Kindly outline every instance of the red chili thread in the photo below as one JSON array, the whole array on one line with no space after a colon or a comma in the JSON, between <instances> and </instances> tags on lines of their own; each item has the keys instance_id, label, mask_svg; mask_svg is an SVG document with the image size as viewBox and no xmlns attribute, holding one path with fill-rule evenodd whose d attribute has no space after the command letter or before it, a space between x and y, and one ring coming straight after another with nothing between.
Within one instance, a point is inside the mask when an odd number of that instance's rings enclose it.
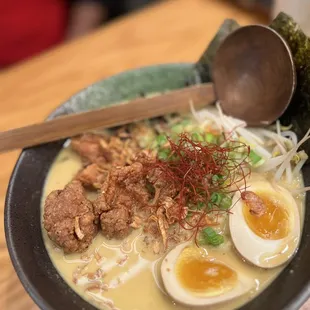
<instances>
[{"instance_id":1,"label":"red chili thread","mask_svg":"<svg viewBox=\"0 0 310 310\"><path fill-rule=\"evenodd\" d=\"M178 192L177 200L179 207L179 225L186 230L192 230L196 241L199 230L203 227L207 226L204 220L206 215L211 212L218 211L218 217L220 213L229 213L231 210L221 210L218 206L212 204L212 209L208 207L212 193L232 194L247 188L246 179L250 174L250 170L248 164L248 157L251 149L245 144L238 141L230 140L225 140L227 146L220 146L216 144L207 144L193 140L188 133L180 133L177 143L168 138L168 140L171 152L167 160L156 159L155 163L150 163L147 168L151 170L156 169L160 169L160 178L164 179L168 184L173 184L176 188ZM182 218L182 211L186 206L193 216L199 215L199 219L195 221ZM220 182L213 182L213 176L222 176ZM205 207L201 209L194 208L199 202L203 203ZM244 155L242 158L234 158L235 153Z\"/></svg>"}]
</instances>

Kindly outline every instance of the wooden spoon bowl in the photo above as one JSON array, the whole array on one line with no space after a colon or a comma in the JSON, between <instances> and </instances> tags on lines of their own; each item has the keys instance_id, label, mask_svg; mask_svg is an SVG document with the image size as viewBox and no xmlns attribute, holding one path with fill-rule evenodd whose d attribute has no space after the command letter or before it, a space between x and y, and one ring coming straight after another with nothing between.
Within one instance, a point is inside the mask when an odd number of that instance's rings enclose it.
<instances>
[{"instance_id":1,"label":"wooden spoon bowl","mask_svg":"<svg viewBox=\"0 0 310 310\"><path fill-rule=\"evenodd\" d=\"M216 54L213 65L213 78L215 90L218 99L221 103L224 113L242 119L246 120L248 125L257 126L268 125L280 117L284 112L290 102L296 86L296 76L295 69L291 52L287 44L279 34L269 27L260 25L250 25L238 29L227 37L219 48Z\"/></svg>"}]
</instances>

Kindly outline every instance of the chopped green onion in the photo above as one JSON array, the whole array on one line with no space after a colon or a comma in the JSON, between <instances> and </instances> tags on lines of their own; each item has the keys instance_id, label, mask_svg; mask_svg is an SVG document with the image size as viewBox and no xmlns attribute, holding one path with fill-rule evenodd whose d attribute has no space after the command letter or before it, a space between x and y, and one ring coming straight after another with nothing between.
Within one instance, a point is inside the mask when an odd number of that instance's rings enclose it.
<instances>
[{"instance_id":1,"label":"chopped green onion","mask_svg":"<svg viewBox=\"0 0 310 310\"><path fill-rule=\"evenodd\" d=\"M208 205L208 209L211 210L213 209L213 203L209 202Z\"/></svg>"},{"instance_id":2,"label":"chopped green onion","mask_svg":"<svg viewBox=\"0 0 310 310\"><path fill-rule=\"evenodd\" d=\"M156 139L157 145L160 146L164 145L167 141L167 137L163 134L161 134L157 136Z\"/></svg>"},{"instance_id":3,"label":"chopped green onion","mask_svg":"<svg viewBox=\"0 0 310 310\"><path fill-rule=\"evenodd\" d=\"M212 182L214 185L223 184L223 176L221 175L213 175L212 178Z\"/></svg>"},{"instance_id":4,"label":"chopped green onion","mask_svg":"<svg viewBox=\"0 0 310 310\"><path fill-rule=\"evenodd\" d=\"M172 132L180 134L178 133L182 133L183 129L183 126L181 124L177 124L173 126L172 125L171 130Z\"/></svg>"},{"instance_id":5,"label":"chopped green onion","mask_svg":"<svg viewBox=\"0 0 310 310\"><path fill-rule=\"evenodd\" d=\"M230 208L232 204L232 200L231 197L227 196L224 196L221 201L219 205L221 209L225 209L226 210Z\"/></svg>"},{"instance_id":6,"label":"chopped green onion","mask_svg":"<svg viewBox=\"0 0 310 310\"><path fill-rule=\"evenodd\" d=\"M211 202L217 205L221 205L220 204L224 196L223 194L217 193L212 193L211 198Z\"/></svg>"},{"instance_id":7,"label":"chopped green onion","mask_svg":"<svg viewBox=\"0 0 310 310\"><path fill-rule=\"evenodd\" d=\"M203 244L209 244L214 246L218 246L224 242L224 237L216 232L213 228L209 227L206 228L201 231L201 236L200 243Z\"/></svg>"},{"instance_id":8,"label":"chopped green onion","mask_svg":"<svg viewBox=\"0 0 310 310\"><path fill-rule=\"evenodd\" d=\"M242 160L246 158L247 154L246 152L243 151L245 150L239 149L236 151L232 152L231 151L229 155L230 159L235 160Z\"/></svg>"},{"instance_id":9,"label":"chopped green onion","mask_svg":"<svg viewBox=\"0 0 310 310\"><path fill-rule=\"evenodd\" d=\"M183 119L181 122L182 126L184 126L184 127L191 124L193 122L189 119Z\"/></svg>"},{"instance_id":10,"label":"chopped green onion","mask_svg":"<svg viewBox=\"0 0 310 310\"><path fill-rule=\"evenodd\" d=\"M212 178L212 183L217 183L219 180L219 176L217 175L213 175Z\"/></svg>"},{"instance_id":11,"label":"chopped green onion","mask_svg":"<svg viewBox=\"0 0 310 310\"><path fill-rule=\"evenodd\" d=\"M196 132L195 132L193 133L192 134L192 140L198 142L203 142L204 140L201 134L200 134Z\"/></svg>"},{"instance_id":12,"label":"chopped green onion","mask_svg":"<svg viewBox=\"0 0 310 310\"><path fill-rule=\"evenodd\" d=\"M198 202L197 205L197 209L199 209L199 210L205 207L205 203L203 202Z\"/></svg>"},{"instance_id":13,"label":"chopped green onion","mask_svg":"<svg viewBox=\"0 0 310 310\"><path fill-rule=\"evenodd\" d=\"M230 208L232 204L232 199L228 196L224 194L218 193L212 193L210 200L212 204L214 204L220 208L226 210Z\"/></svg>"},{"instance_id":14,"label":"chopped green onion","mask_svg":"<svg viewBox=\"0 0 310 310\"><path fill-rule=\"evenodd\" d=\"M217 138L212 134L210 133L206 133L205 136L205 140L207 143L211 143L214 144L217 142Z\"/></svg>"},{"instance_id":15,"label":"chopped green onion","mask_svg":"<svg viewBox=\"0 0 310 310\"><path fill-rule=\"evenodd\" d=\"M157 153L159 159L164 160L168 159L168 158L170 154L170 149L162 149L158 151L158 155Z\"/></svg>"},{"instance_id":16,"label":"chopped green onion","mask_svg":"<svg viewBox=\"0 0 310 310\"><path fill-rule=\"evenodd\" d=\"M256 164L263 158L257 154L253 151L251 150L249 154L249 157L252 163L253 164L255 165Z\"/></svg>"},{"instance_id":17,"label":"chopped green onion","mask_svg":"<svg viewBox=\"0 0 310 310\"><path fill-rule=\"evenodd\" d=\"M253 167L257 167L263 164L265 161L264 159L253 151L251 150L249 154L250 163Z\"/></svg>"}]
</instances>

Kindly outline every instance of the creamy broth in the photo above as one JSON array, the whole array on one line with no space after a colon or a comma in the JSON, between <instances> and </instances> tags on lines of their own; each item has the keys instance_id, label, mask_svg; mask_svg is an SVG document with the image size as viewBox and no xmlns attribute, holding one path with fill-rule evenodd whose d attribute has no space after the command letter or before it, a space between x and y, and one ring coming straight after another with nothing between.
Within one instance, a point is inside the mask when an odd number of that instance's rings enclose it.
<instances>
[{"instance_id":1,"label":"creamy broth","mask_svg":"<svg viewBox=\"0 0 310 310\"><path fill-rule=\"evenodd\" d=\"M151 253L144 248L141 230L136 230L123 241L108 240L99 232L92 244L85 253L64 255L62 250L57 248L47 236L46 231L42 228L43 235L46 247L53 264L66 282L74 290L83 298L100 309L145 310L169 309L173 310L197 309L176 304L165 292L159 274L159 268L162 257ZM227 241L224 248L210 250L213 256L220 259L223 255L228 256L233 268L245 274L252 279L255 289L243 296L223 304L210 307L215 310L237 308L251 299L265 288L279 273L283 267L266 270L255 267L247 263L236 253L228 236L225 237ZM82 165L80 157L71 151L69 147L65 147L59 154L51 168L45 183L44 192L42 199L42 209L47 195L54 190L61 189L72 180ZM304 214L303 200L299 199L298 204L301 214ZM95 198L90 195L89 199Z\"/></svg>"}]
</instances>

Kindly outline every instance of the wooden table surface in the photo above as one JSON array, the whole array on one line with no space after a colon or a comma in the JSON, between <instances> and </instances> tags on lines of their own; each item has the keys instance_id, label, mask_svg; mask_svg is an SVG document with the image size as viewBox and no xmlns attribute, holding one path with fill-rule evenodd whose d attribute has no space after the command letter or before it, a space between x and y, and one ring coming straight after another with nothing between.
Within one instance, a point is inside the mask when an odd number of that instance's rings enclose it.
<instances>
[{"instance_id":1,"label":"wooden table surface","mask_svg":"<svg viewBox=\"0 0 310 310\"><path fill-rule=\"evenodd\" d=\"M225 18L233 17L241 24L262 23L266 22L257 16L246 13L232 6L225 4L218 0L168 0L116 21L98 30L92 34L54 49L46 53L0 73L0 131L42 120L57 106L73 94L91 83L130 68L169 62L196 61ZM6 246L3 223L3 210L6 191L11 172L19 152L16 151L0 155L0 267L0 310L25 310L38 309L24 290L17 277L11 263Z\"/></svg>"}]
</instances>

